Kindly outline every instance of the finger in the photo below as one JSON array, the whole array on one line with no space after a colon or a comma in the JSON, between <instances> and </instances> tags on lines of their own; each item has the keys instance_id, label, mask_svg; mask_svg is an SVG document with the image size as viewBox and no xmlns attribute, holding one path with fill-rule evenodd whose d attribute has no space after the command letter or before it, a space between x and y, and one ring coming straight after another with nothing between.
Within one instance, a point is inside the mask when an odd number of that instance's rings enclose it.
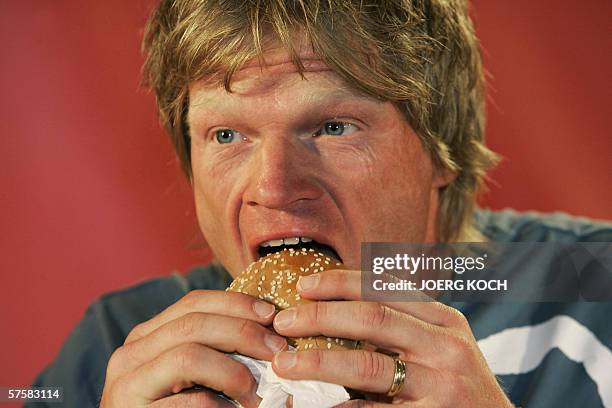
<instances>
[{"instance_id":1,"label":"finger","mask_svg":"<svg viewBox=\"0 0 612 408\"><path fill-rule=\"evenodd\" d=\"M314 300L362 300L362 290L361 271L351 270L328 270L323 273L300 277L296 287L302 297ZM408 302L381 302L394 309L411 315L432 324L448 327L462 327L466 320L456 309L435 301L424 293L414 290Z\"/></svg>"},{"instance_id":2,"label":"finger","mask_svg":"<svg viewBox=\"0 0 612 408\"><path fill-rule=\"evenodd\" d=\"M269 303L241 293L212 290L195 290L190 292L178 301L153 318L136 326L127 337L125 343L129 343L147 335L164 324L188 313L195 312L219 314L253 320L265 326L270 324L275 312L274 306Z\"/></svg>"},{"instance_id":3,"label":"finger","mask_svg":"<svg viewBox=\"0 0 612 408\"><path fill-rule=\"evenodd\" d=\"M177 393L184 389L199 385L221 392L247 407L258 405L259 399L255 392L257 384L246 366L220 352L196 343L181 345L165 352L118 380L115 386L120 388L114 391L118 395L138 395L144 405Z\"/></svg>"},{"instance_id":4,"label":"finger","mask_svg":"<svg viewBox=\"0 0 612 408\"><path fill-rule=\"evenodd\" d=\"M358 400L350 400L335 406L332 408L390 408L395 405L390 404L382 403L374 401ZM403 405L402 403L401 407L412 407L412 405Z\"/></svg>"},{"instance_id":5,"label":"finger","mask_svg":"<svg viewBox=\"0 0 612 408\"><path fill-rule=\"evenodd\" d=\"M411 401L402 401L401 405L383 403L374 401L358 400L350 400L333 407L336 408L388 408L400 406L404 408L422 408L435 406L431 404L423 403L420 401L413 402Z\"/></svg>"},{"instance_id":6,"label":"finger","mask_svg":"<svg viewBox=\"0 0 612 408\"><path fill-rule=\"evenodd\" d=\"M373 401L359 400L350 400L333 407L336 408L389 408L394 405L389 404L381 403Z\"/></svg>"},{"instance_id":7,"label":"finger","mask_svg":"<svg viewBox=\"0 0 612 408\"><path fill-rule=\"evenodd\" d=\"M199 408L203 407L210 408L232 408L236 406L227 400L208 390L188 390L163 398L155 402L150 405L151 408L170 408L174 407L195 408Z\"/></svg>"},{"instance_id":8,"label":"finger","mask_svg":"<svg viewBox=\"0 0 612 408\"><path fill-rule=\"evenodd\" d=\"M148 335L118 348L113 354L109 363L109 371L116 377L125 373L156 357L162 353L183 343L199 343L224 352L236 352L262 360L270 361L275 353L287 347L286 340L272 331L253 321L241 318L202 313L189 313L163 325Z\"/></svg>"},{"instance_id":9,"label":"finger","mask_svg":"<svg viewBox=\"0 0 612 408\"><path fill-rule=\"evenodd\" d=\"M362 350L340 351L316 350L299 351L286 351L278 353L273 360L273 369L281 377L296 380L317 380L342 385L352 389L384 395L389 391L393 381L395 370L395 363L392 357L376 352ZM395 398L402 399L417 400L423 398L439 389L439 379L435 370L412 363L406 361L406 378L400 392Z\"/></svg>"},{"instance_id":10,"label":"finger","mask_svg":"<svg viewBox=\"0 0 612 408\"><path fill-rule=\"evenodd\" d=\"M443 356L442 341L448 336L438 336L443 329L432 325L407 314L399 312L379 303L369 302L341 301L331 301L329 302L313 302L279 312L274 321L274 328L279 334L289 337L305 337L322 335L328 337L338 337L359 340L364 340L377 346L399 353L403 357L410 356L410 360L416 363L428 365L427 361L438 362Z\"/></svg>"}]
</instances>

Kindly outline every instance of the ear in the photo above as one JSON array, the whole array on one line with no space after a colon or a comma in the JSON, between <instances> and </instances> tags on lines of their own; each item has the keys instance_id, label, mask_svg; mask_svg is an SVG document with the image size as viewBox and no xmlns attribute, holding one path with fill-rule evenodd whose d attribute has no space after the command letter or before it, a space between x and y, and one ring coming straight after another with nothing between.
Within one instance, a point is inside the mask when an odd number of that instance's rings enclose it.
<instances>
[{"instance_id":1,"label":"ear","mask_svg":"<svg viewBox=\"0 0 612 408\"><path fill-rule=\"evenodd\" d=\"M445 187L449 184L455 180L458 175L457 172L451 170L447 168L442 168L434 167L433 181L432 186L437 189Z\"/></svg>"}]
</instances>

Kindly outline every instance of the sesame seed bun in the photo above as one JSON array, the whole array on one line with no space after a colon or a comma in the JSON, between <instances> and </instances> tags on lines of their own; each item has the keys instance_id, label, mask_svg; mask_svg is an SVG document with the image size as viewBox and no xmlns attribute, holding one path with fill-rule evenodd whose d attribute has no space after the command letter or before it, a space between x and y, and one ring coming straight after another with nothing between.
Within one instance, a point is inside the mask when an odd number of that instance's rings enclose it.
<instances>
[{"instance_id":1,"label":"sesame seed bun","mask_svg":"<svg viewBox=\"0 0 612 408\"><path fill-rule=\"evenodd\" d=\"M312 302L311 300L302 299L296 289L296 285L299 277L322 272L329 269L347 269L335 259L313 249L302 248L297 250L285 248L281 251L267 255L254 262L233 281L227 290L247 294L269 302L275 305L278 311ZM343 350L360 349L360 341L346 339L318 336L303 338L288 338L289 344L293 346L298 350L316 349Z\"/></svg>"}]
</instances>

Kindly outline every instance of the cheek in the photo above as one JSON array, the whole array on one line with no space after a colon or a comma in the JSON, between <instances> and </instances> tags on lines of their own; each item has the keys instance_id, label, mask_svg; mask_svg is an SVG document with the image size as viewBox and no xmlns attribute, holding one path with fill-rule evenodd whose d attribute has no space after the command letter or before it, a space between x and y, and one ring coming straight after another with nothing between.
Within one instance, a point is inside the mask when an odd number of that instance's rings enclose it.
<instances>
[{"instance_id":1,"label":"cheek","mask_svg":"<svg viewBox=\"0 0 612 408\"><path fill-rule=\"evenodd\" d=\"M373 144L361 149L354 156L354 160L347 156L339 158L335 163L341 181L336 188L344 204L343 213L350 219L356 234L362 241L389 240L403 240L422 239L426 229L432 184L432 167L429 159L416 135L402 133L398 130L394 135L402 135L405 139L389 137L389 143Z\"/></svg>"},{"instance_id":2,"label":"cheek","mask_svg":"<svg viewBox=\"0 0 612 408\"><path fill-rule=\"evenodd\" d=\"M192 158L193 180L194 197L197 216L202 231L210 245L214 245L210 241L212 237L220 236L223 229L223 223L226 218L223 213L227 210L227 198L230 195L232 173L225 169L223 165L213 165L213 161L206 155L206 151L195 143L192 148Z\"/></svg>"}]
</instances>

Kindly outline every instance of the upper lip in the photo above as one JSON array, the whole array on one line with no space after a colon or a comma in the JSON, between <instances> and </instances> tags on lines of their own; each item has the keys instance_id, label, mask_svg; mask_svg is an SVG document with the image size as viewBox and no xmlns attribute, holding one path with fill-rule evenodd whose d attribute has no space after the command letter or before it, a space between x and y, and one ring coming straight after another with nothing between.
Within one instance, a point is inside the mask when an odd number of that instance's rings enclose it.
<instances>
[{"instance_id":1,"label":"upper lip","mask_svg":"<svg viewBox=\"0 0 612 408\"><path fill-rule=\"evenodd\" d=\"M248 241L249 254L251 257L251 261L256 261L259 257L259 248L261 244L267 241L272 240L290 237L306 237L311 238L318 243L332 247L342 258L341 249L328 237L321 233L310 230L292 229L286 230L278 230L265 233L259 233L258 235L251 237Z\"/></svg>"}]
</instances>

